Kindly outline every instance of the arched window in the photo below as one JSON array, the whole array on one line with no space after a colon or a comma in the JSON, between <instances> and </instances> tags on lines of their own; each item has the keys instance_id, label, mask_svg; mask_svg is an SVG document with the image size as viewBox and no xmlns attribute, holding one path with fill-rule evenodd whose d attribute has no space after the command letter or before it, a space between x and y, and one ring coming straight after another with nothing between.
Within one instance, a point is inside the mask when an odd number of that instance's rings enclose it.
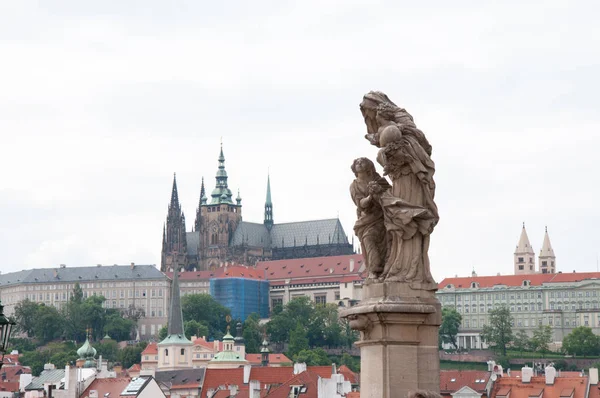
<instances>
[{"instance_id":1,"label":"arched window","mask_svg":"<svg viewBox=\"0 0 600 398\"><path fill-rule=\"evenodd\" d=\"M168 349L165 349L165 357L168 357L169 354Z\"/></svg>"},{"instance_id":2,"label":"arched window","mask_svg":"<svg viewBox=\"0 0 600 398\"><path fill-rule=\"evenodd\" d=\"M185 355L185 349L182 348L181 351L181 355Z\"/></svg>"}]
</instances>

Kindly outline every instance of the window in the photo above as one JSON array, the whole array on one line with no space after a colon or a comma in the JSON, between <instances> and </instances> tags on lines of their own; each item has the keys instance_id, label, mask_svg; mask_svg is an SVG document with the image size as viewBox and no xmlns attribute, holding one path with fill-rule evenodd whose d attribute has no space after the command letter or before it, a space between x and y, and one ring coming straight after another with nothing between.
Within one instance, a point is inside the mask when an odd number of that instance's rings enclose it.
<instances>
[{"instance_id":1,"label":"window","mask_svg":"<svg viewBox=\"0 0 600 398\"><path fill-rule=\"evenodd\" d=\"M524 261L524 257L518 257L518 261L519 263L523 263Z\"/></svg>"},{"instance_id":2,"label":"window","mask_svg":"<svg viewBox=\"0 0 600 398\"><path fill-rule=\"evenodd\" d=\"M542 266L547 266L547 261L542 261Z\"/></svg>"},{"instance_id":3,"label":"window","mask_svg":"<svg viewBox=\"0 0 600 398\"><path fill-rule=\"evenodd\" d=\"M316 295L314 296L315 304L318 305L325 305L326 303L326 295Z\"/></svg>"},{"instance_id":4,"label":"window","mask_svg":"<svg viewBox=\"0 0 600 398\"><path fill-rule=\"evenodd\" d=\"M168 349L165 349L165 357L168 357L169 354Z\"/></svg>"},{"instance_id":5,"label":"window","mask_svg":"<svg viewBox=\"0 0 600 398\"><path fill-rule=\"evenodd\" d=\"M182 348L180 351L180 355L185 355L185 349Z\"/></svg>"}]
</instances>

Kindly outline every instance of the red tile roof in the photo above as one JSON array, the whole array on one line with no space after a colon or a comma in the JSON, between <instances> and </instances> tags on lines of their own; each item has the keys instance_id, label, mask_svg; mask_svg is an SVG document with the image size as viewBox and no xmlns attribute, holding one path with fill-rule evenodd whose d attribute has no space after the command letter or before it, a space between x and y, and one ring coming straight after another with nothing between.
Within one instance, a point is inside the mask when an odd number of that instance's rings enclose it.
<instances>
[{"instance_id":1,"label":"red tile roof","mask_svg":"<svg viewBox=\"0 0 600 398\"><path fill-rule=\"evenodd\" d=\"M119 397L121 393L128 385L131 381L131 378L127 377L123 377L119 378L109 378L95 379L81 395L83 397L90 396L90 391L95 390L98 392L97 396L100 397L108 396L113 397Z\"/></svg>"},{"instance_id":2,"label":"red tile roof","mask_svg":"<svg viewBox=\"0 0 600 398\"><path fill-rule=\"evenodd\" d=\"M270 364L293 363L288 357L281 353L269 353L269 362ZM254 365L261 364L262 359L260 354L246 354L245 359L249 362Z\"/></svg>"},{"instance_id":3,"label":"red tile roof","mask_svg":"<svg viewBox=\"0 0 600 398\"><path fill-rule=\"evenodd\" d=\"M185 389L196 389L200 387L200 383L188 383L184 384L177 384L171 385L170 390Z\"/></svg>"},{"instance_id":4,"label":"red tile roof","mask_svg":"<svg viewBox=\"0 0 600 398\"><path fill-rule=\"evenodd\" d=\"M465 277L445 278L439 285L440 290L451 284L456 288L470 288L472 282L478 283L480 288L489 288L498 285L504 285L514 287L523 285L523 281L528 280L531 286L540 286L547 283L555 283L576 282L586 280L600 279L600 272L586 272L582 273L567 273L545 274L508 275L498 276L487 276Z\"/></svg>"},{"instance_id":5,"label":"red tile roof","mask_svg":"<svg viewBox=\"0 0 600 398\"><path fill-rule=\"evenodd\" d=\"M278 284L275 282L283 282L288 279L311 281L315 279L320 281L327 277L329 280L338 282L344 277L353 275L360 278L361 274L360 270L363 265L363 259L362 255L344 255L342 256L319 257L311 258L291 259L271 261L259 261L256 265L257 269L266 271L266 277L272 284ZM354 267L351 271L350 260L354 260Z\"/></svg>"},{"instance_id":6,"label":"red tile roof","mask_svg":"<svg viewBox=\"0 0 600 398\"><path fill-rule=\"evenodd\" d=\"M346 395L346 398L360 398L360 392L351 392Z\"/></svg>"},{"instance_id":7,"label":"red tile roof","mask_svg":"<svg viewBox=\"0 0 600 398\"><path fill-rule=\"evenodd\" d=\"M587 376L581 377L573 377L557 376L553 385L546 385L544 376L536 376L532 377L531 382L526 384L522 382L520 378L513 377L511 371L511 377L499 377L496 381L491 396L493 397L505 395L510 389L510 398L528 398L534 396L538 396L543 392L543 397L560 397L563 391L569 389L574 389L574 398L586 398L586 391L588 383ZM594 387L590 386L590 392ZM590 397L593 395L590 393Z\"/></svg>"},{"instance_id":8,"label":"red tile roof","mask_svg":"<svg viewBox=\"0 0 600 398\"><path fill-rule=\"evenodd\" d=\"M2 381L4 382L0 382L0 391L13 392L18 392L19 390L19 382L12 382Z\"/></svg>"},{"instance_id":9,"label":"red tile roof","mask_svg":"<svg viewBox=\"0 0 600 398\"><path fill-rule=\"evenodd\" d=\"M455 392L465 386L467 386L480 393L484 392L491 373L486 371L481 371L465 370L461 371L457 370L442 370L440 373L440 392L444 394L450 394Z\"/></svg>"},{"instance_id":10,"label":"red tile roof","mask_svg":"<svg viewBox=\"0 0 600 398\"><path fill-rule=\"evenodd\" d=\"M306 370L317 375L321 377L322 378L331 378L332 372L332 366L308 366Z\"/></svg>"},{"instance_id":11,"label":"red tile roof","mask_svg":"<svg viewBox=\"0 0 600 398\"><path fill-rule=\"evenodd\" d=\"M342 365L337 369L338 373L343 375L345 380L350 381L351 384L359 384L360 382L359 374L354 372L349 368L345 365Z\"/></svg>"},{"instance_id":12,"label":"red tile roof","mask_svg":"<svg viewBox=\"0 0 600 398\"><path fill-rule=\"evenodd\" d=\"M19 354L6 354L5 356L4 354L3 363L5 365L19 365Z\"/></svg>"},{"instance_id":13,"label":"red tile roof","mask_svg":"<svg viewBox=\"0 0 600 398\"><path fill-rule=\"evenodd\" d=\"M19 382L21 374L31 374L31 370L29 367L25 367L20 365L14 366L4 366L1 371L4 375L5 381L10 382Z\"/></svg>"},{"instance_id":14,"label":"red tile roof","mask_svg":"<svg viewBox=\"0 0 600 398\"><path fill-rule=\"evenodd\" d=\"M126 369L130 372L139 372L141 371L141 367L140 364L133 364L130 368Z\"/></svg>"},{"instance_id":15,"label":"red tile roof","mask_svg":"<svg viewBox=\"0 0 600 398\"><path fill-rule=\"evenodd\" d=\"M157 343L153 342L154 343L149 343L146 347L142 352L141 355L158 355L158 352Z\"/></svg>"},{"instance_id":16,"label":"red tile roof","mask_svg":"<svg viewBox=\"0 0 600 398\"><path fill-rule=\"evenodd\" d=\"M283 367L252 367L250 374L250 380L256 380L260 381L261 385L261 389L266 385L279 385L284 383L288 380L293 377L293 367L289 366Z\"/></svg>"},{"instance_id":17,"label":"red tile roof","mask_svg":"<svg viewBox=\"0 0 600 398\"><path fill-rule=\"evenodd\" d=\"M207 342L204 338L200 337L197 337L193 342L194 345L198 345L204 347L209 350L214 351L214 342Z\"/></svg>"},{"instance_id":18,"label":"red tile roof","mask_svg":"<svg viewBox=\"0 0 600 398\"><path fill-rule=\"evenodd\" d=\"M309 370L294 376L290 379L280 386L270 391L266 396L269 398L289 398L291 386L295 386L300 385L306 388L306 392L301 394L302 398L318 398L318 379L319 375Z\"/></svg>"},{"instance_id":19,"label":"red tile roof","mask_svg":"<svg viewBox=\"0 0 600 398\"><path fill-rule=\"evenodd\" d=\"M207 392L210 388L216 390L220 386L237 385L239 389L243 389L244 385L243 380L243 368L225 369L214 369L206 368L201 396L203 398L207 398Z\"/></svg>"}]
</instances>

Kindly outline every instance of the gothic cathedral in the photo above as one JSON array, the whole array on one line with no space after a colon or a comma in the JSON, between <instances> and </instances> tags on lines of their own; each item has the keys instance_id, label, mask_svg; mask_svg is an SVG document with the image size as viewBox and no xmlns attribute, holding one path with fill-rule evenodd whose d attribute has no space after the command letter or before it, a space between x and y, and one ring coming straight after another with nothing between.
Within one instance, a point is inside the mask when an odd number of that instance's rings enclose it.
<instances>
[{"instance_id":1,"label":"gothic cathedral","mask_svg":"<svg viewBox=\"0 0 600 398\"><path fill-rule=\"evenodd\" d=\"M216 268L225 262L253 265L262 260L340 255L353 253L353 246L349 241L338 218L279 224L274 224L271 195L270 176L267 180L267 190L263 223L242 222L242 201L239 191L234 203L231 191L228 187L228 177L225 168L225 157L221 146L216 177L216 186L208 199L202 178L200 198L193 230L186 233L185 218L178 196L176 178L174 177L166 223L163 228L163 237L161 259L161 271L167 271L178 266L190 270L207 270Z\"/></svg>"}]
</instances>

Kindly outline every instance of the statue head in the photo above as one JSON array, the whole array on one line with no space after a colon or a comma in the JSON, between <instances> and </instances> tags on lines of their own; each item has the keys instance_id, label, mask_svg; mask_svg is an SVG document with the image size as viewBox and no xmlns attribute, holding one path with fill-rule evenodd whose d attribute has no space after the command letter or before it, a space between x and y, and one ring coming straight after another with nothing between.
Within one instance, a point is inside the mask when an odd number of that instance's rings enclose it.
<instances>
[{"instance_id":1,"label":"statue head","mask_svg":"<svg viewBox=\"0 0 600 398\"><path fill-rule=\"evenodd\" d=\"M358 177L358 173L365 173L370 176L375 174L376 170L373 162L369 159L365 157L361 157L354 160L351 166L351 168L356 177Z\"/></svg>"},{"instance_id":2,"label":"statue head","mask_svg":"<svg viewBox=\"0 0 600 398\"><path fill-rule=\"evenodd\" d=\"M360 105L360 108L364 118L367 129L368 134L376 134L378 130L377 115L377 110L379 106L384 103L388 104L395 107L396 105L388 98L386 94L378 91L372 91L365 95L364 94L363 100ZM393 118L390 120L394 120Z\"/></svg>"}]
</instances>

